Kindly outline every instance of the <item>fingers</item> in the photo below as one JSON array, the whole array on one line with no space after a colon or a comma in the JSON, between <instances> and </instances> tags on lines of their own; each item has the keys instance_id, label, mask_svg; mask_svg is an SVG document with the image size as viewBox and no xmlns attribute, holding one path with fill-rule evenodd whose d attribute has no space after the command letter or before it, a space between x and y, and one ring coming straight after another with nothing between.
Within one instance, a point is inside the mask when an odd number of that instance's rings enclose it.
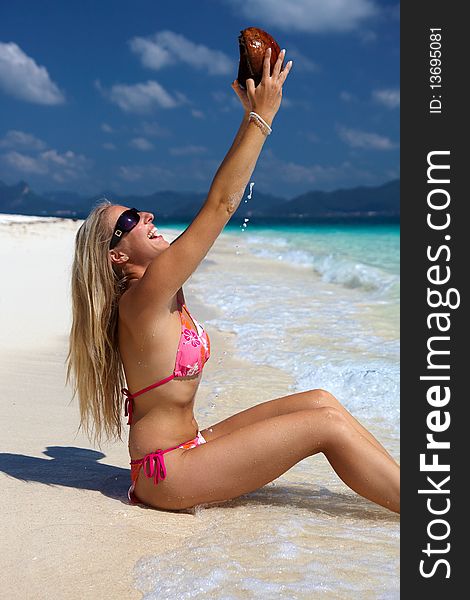
<instances>
[{"instance_id":1,"label":"fingers","mask_svg":"<svg viewBox=\"0 0 470 600\"><path fill-rule=\"evenodd\" d=\"M283 84L292 66L292 61L289 61L285 68L281 71L282 66L286 51L282 49L274 65L272 75L271 74L271 48L267 48L264 59L263 66L263 72L262 79L266 79L270 77L273 79L279 79L282 85Z\"/></svg>"},{"instance_id":2,"label":"fingers","mask_svg":"<svg viewBox=\"0 0 470 600\"><path fill-rule=\"evenodd\" d=\"M282 85L283 85L291 69L293 62L294 61L290 60L282 71L279 76L279 80L281 84Z\"/></svg>"},{"instance_id":3,"label":"fingers","mask_svg":"<svg viewBox=\"0 0 470 600\"><path fill-rule=\"evenodd\" d=\"M263 65L263 70L262 79L265 79L270 77L270 69L271 53L271 49L272 48L268 47L265 53L265 55Z\"/></svg>"},{"instance_id":4,"label":"fingers","mask_svg":"<svg viewBox=\"0 0 470 600\"><path fill-rule=\"evenodd\" d=\"M279 54L276 62L274 66L272 76L273 78L277 78L279 76L281 69L282 64L285 54L285 49L283 49Z\"/></svg>"},{"instance_id":5,"label":"fingers","mask_svg":"<svg viewBox=\"0 0 470 600\"><path fill-rule=\"evenodd\" d=\"M254 97L255 89L254 79L250 78L248 79L246 79L246 84L247 94L253 98Z\"/></svg>"}]
</instances>

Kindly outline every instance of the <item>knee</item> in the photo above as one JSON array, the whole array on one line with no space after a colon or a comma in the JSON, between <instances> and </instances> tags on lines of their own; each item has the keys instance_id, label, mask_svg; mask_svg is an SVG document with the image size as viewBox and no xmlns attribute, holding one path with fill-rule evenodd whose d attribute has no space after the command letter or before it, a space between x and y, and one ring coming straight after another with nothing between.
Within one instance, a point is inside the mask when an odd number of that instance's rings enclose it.
<instances>
[{"instance_id":1,"label":"knee","mask_svg":"<svg viewBox=\"0 0 470 600\"><path fill-rule=\"evenodd\" d=\"M333 394L323 389L319 388L318 389L314 389L307 392L309 395L309 401L312 408L319 408L329 406L337 408L341 407L340 403Z\"/></svg>"},{"instance_id":2,"label":"knee","mask_svg":"<svg viewBox=\"0 0 470 600\"><path fill-rule=\"evenodd\" d=\"M323 420L328 423L341 425L344 423L348 423L342 411L332 406L323 406L315 410L316 415L319 416Z\"/></svg>"},{"instance_id":3,"label":"knee","mask_svg":"<svg viewBox=\"0 0 470 600\"><path fill-rule=\"evenodd\" d=\"M332 406L323 406L314 410L312 415L315 419L320 419L322 432L324 436L325 447L329 447L333 442L335 443L347 436L351 430L351 426L344 414L344 412Z\"/></svg>"}]
</instances>

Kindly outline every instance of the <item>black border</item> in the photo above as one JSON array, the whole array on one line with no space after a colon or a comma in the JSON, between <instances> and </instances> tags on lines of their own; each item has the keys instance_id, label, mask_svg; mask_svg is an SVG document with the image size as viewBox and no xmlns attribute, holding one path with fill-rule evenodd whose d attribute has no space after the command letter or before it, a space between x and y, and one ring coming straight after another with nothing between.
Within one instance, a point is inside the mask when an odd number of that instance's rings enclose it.
<instances>
[{"instance_id":1,"label":"black border","mask_svg":"<svg viewBox=\"0 0 470 600\"><path fill-rule=\"evenodd\" d=\"M469 326L466 322L465 309L470 272L466 266L468 251L465 242L470 235L465 216L468 199L464 184L467 171L465 141L468 122L464 88L468 86L468 25L463 17L463 3L430 1L424 2L409 2L401 4L401 455L402 477L401 556L401 598L419 598L418 593L423 592L426 599L466 597L464 539L469 528L463 514L463 507L467 502L465 491L466 475L465 463L469 454L465 441L470 438L466 430L465 408L470 394L465 379L465 372L470 373L470 353L465 346ZM450 353L441 363L450 363L450 381L451 399L445 410L450 411L451 423L449 429L439 438L450 440L450 449L440 451L440 462L450 462L450 511L444 516L450 524L449 553L433 556L448 559L450 566L450 578L445 578L447 569L442 564L431 578L421 577L419 570L420 560L427 559L427 569L432 561L422 551L429 540L426 529L432 517L426 509L427 496L418 494L418 489L426 488L426 473L420 472L418 455L426 451L426 417L431 409L426 399L426 391L430 384L419 380L421 375L427 374L427 340L432 334L426 325L426 316L433 311L427 304L427 270L431 264L426 255L427 245L436 248L445 242L450 246L451 254L450 261L438 260L441 266L449 265L451 272L450 286L459 290L461 303L457 309L447 309L451 319L450 335ZM445 186L451 196L450 206L451 224L445 232L434 231L427 226L427 196L431 188L427 180L427 154L436 150L450 150L450 184ZM429 31L431 27L442 28L442 113L430 115L429 102L433 93L429 86ZM450 241L444 242L444 233L452 236ZM436 473L436 481L443 476Z\"/></svg>"}]
</instances>

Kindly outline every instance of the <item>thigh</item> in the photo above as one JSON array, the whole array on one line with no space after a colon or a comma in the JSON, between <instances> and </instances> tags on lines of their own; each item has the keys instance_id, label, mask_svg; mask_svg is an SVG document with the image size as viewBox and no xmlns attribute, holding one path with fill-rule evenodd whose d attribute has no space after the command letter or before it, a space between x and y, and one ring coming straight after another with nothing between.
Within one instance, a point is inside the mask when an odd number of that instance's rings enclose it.
<instances>
[{"instance_id":1,"label":"thigh","mask_svg":"<svg viewBox=\"0 0 470 600\"><path fill-rule=\"evenodd\" d=\"M226 435L241 428L266 419L299 411L328 406L332 406L336 408L342 408L339 402L330 394L322 389L316 389L308 391L297 393L264 402L244 410L229 417L201 431L201 433L208 442L221 436Z\"/></svg>"},{"instance_id":2,"label":"thigh","mask_svg":"<svg viewBox=\"0 0 470 600\"><path fill-rule=\"evenodd\" d=\"M301 460L323 450L344 423L341 412L331 408L320 408L300 411L271 418L248 425L195 448L170 458L169 453L165 456L168 477L156 486L149 480L140 483L136 490L137 494L145 503L158 508L175 510L192 507L198 504L224 501L244 494L259 488L277 478Z\"/></svg>"}]
</instances>

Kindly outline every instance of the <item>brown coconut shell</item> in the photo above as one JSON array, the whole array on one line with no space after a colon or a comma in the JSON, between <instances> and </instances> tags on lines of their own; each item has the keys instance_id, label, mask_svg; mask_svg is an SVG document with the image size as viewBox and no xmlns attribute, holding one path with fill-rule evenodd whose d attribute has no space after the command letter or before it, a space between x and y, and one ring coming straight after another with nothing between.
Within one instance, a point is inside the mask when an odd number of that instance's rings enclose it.
<instances>
[{"instance_id":1,"label":"brown coconut shell","mask_svg":"<svg viewBox=\"0 0 470 600\"><path fill-rule=\"evenodd\" d=\"M240 86L246 89L246 79L253 78L256 87L260 82L262 78L264 56L268 47L271 47L270 70L271 75L281 49L279 45L270 34L263 30L255 27L251 27L241 31L238 39L239 43L240 57L238 75L237 79ZM283 63L281 70L284 66Z\"/></svg>"}]
</instances>

